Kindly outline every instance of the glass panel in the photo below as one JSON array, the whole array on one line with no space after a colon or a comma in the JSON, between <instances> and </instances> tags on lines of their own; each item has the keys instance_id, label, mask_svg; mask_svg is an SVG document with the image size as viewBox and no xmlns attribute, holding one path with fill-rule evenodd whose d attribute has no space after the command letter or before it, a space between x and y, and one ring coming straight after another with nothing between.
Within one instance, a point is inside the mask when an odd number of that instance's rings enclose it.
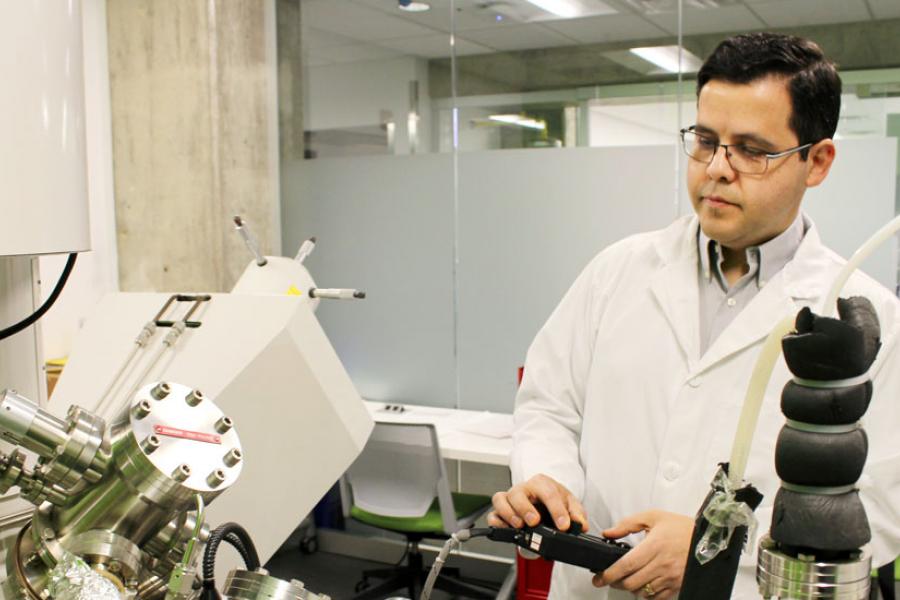
<instances>
[{"instance_id":1,"label":"glass panel","mask_svg":"<svg viewBox=\"0 0 900 600\"><path fill-rule=\"evenodd\" d=\"M680 70L696 69L699 60L678 44L678 1L656 2L613 0L514 1L493 3L457 0L455 40L483 45L488 50L456 57L456 96L446 75L449 60L432 60L430 86L440 127L439 150L451 150L458 139L458 329L460 404L463 408L511 412L517 384L517 373L531 340L583 267L604 247L628 235L665 226L679 213L679 155L676 142L684 108L680 98L693 90L680 83ZM454 110L458 110L458 130L449 127Z\"/></svg>"},{"instance_id":2,"label":"glass panel","mask_svg":"<svg viewBox=\"0 0 900 600\"><path fill-rule=\"evenodd\" d=\"M304 239L317 236L317 249L305 263L318 284L324 287L356 287L368 293L365 300L351 302L323 301L316 313L363 398L399 403L453 406L456 400L456 376L454 356L453 269L454 234L452 154L435 154L428 61L450 57L450 2L435 2L427 13L404 12L397 0L279 0L279 9L286 4L301 7L299 41L282 44L280 83L287 88L287 62L302 57L302 110L293 107L294 127L300 127L304 152L282 153L281 171L283 254L293 256ZM279 13L280 41L286 42L285 23L289 10ZM282 105L283 123L288 116Z\"/></svg>"}]
</instances>

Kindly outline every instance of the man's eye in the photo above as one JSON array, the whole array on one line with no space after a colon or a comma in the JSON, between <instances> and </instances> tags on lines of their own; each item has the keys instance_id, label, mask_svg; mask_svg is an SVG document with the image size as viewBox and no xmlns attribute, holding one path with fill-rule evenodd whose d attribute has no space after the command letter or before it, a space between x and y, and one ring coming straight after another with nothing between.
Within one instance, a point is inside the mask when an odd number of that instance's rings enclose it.
<instances>
[{"instance_id":1,"label":"man's eye","mask_svg":"<svg viewBox=\"0 0 900 600\"><path fill-rule=\"evenodd\" d=\"M767 153L761 149L749 146L741 145L735 146L735 150L743 155L748 158L753 159L759 159L765 157Z\"/></svg>"},{"instance_id":2,"label":"man's eye","mask_svg":"<svg viewBox=\"0 0 900 600\"><path fill-rule=\"evenodd\" d=\"M702 148L707 149L711 149L715 148L718 144L714 139L697 136L697 145Z\"/></svg>"}]
</instances>

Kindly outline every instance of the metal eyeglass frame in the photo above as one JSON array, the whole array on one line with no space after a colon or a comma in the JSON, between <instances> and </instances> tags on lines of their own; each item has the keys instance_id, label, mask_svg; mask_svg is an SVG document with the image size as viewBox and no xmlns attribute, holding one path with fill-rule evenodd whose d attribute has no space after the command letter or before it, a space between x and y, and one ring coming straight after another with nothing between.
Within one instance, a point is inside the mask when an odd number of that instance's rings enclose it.
<instances>
[{"instance_id":1,"label":"metal eyeglass frame","mask_svg":"<svg viewBox=\"0 0 900 600\"><path fill-rule=\"evenodd\" d=\"M735 168L731 161L731 155L730 148L736 146L747 146L744 144L724 144L717 142L709 160L705 163L708 165L712 163L720 147L725 149L726 159L729 165L734 171L747 174L760 175L766 173L768 169L769 161L796 153L811 147L816 143L812 142L801 145L776 153L764 153L766 160L765 166L763 170L758 172L751 172L745 171ZM693 156L687 150L684 137L687 132L700 137L701 134L689 127L680 130L680 135L684 152L692 159L702 163L704 161Z\"/></svg>"}]
</instances>

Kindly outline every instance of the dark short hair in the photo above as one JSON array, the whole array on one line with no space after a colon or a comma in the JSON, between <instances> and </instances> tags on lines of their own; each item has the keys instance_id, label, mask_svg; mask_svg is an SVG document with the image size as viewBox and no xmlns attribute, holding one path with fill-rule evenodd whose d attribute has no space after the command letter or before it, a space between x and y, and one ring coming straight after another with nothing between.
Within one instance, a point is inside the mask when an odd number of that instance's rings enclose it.
<instances>
[{"instance_id":1,"label":"dark short hair","mask_svg":"<svg viewBox=\"0 0 900 600\"><path fill-rule=\"evenodd\" d=\"M812 41L794 36L770 33L749 33L735 36L722 41L705 61L698 74L697 89L698 98L704 85L712 80L722 80L730 83L745 84L770 76L780 76L786 79L792 103L790 126L797 136L800 144L813 143L833 137L837 127L841 98L841 80L833 63L827 59L819 46ZM808 152L804 151L801 155L805 161Z\"/></svg>"}]
</instances>

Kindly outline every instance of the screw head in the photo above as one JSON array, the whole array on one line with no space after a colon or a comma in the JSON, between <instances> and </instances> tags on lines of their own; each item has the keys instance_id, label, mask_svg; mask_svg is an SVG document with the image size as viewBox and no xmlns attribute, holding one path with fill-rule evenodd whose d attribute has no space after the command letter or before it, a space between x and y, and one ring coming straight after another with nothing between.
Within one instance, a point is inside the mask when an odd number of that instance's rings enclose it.
<instances>
[{"instance_id":1,"label":"screw head","mask_svg":"<svg viewBox=\"0 0 900 600\"><path fill-rule=\"evenodd\" d=\"M236 448L230 449L223 458L224 463L228 466L232 467L239 463L242 459L242 453L240 449Z\"/></svg>"},{"instance_id":2,"label":"screw head","mask_svg":"<svg viewBox=\"0 0 900 600\"><path fill-rule=\"evenodd\" d=\"M159 438L155 435L151 434L144 439L141 443L141 447L145 453L149 455L158 449L161 443Z\"/></svg>"},{"instance_id":3,"label":"screw head","mask_svg":"<svg viewBox=\"0 0 900 600\"><path fill-rule=\"evenodd\" d=\"M216 431L221 434L225 434L226 433L233 428L233 421L228 417L223 415L216 423L215 426Z\"/></svg>"},{"instance_id":4,"label":"screw head","mask_svg":"<svg viewBox=\"0 0 900 600\"><path fill-rule=\"evenodd\" d=\"M168 396L171 392L171 388L168 383L164 382L159 382L151 391L151 396L157 400L161 400Z\"/></svg>"},{"instance_id":5,"label":"screw head","mask_svg":"<svg viewBox=\"0 0 900 600\"><path fill-rule=\"evenodd\" d=\"M204 398L203 394L198 390L192 390L185 398L187 404L193 407L198 405Z\"/></svg>"},{"instance_id":6,"label":"screw head","mask_svg":"<svg viewBox=\"0 0 900 600\"><path fill-rule=\"evenodd\" d=\"M152 408L150 403L146 400L143 400L134 406L133 410L133 414L136 419L142 419L149 415Z\"/></svg>"},{"instance_id":7,"label":"screw head","mask_svg":"<svg viewBox=\"0 0 900 600\"><path fill-rule=\"evenodd\" d=\"M189 478L192 471L190 467L185 463L180 465L173 471L172 476L176 481L182 482Z\"/></svg>"},{"instance_id":8,"label":"screw head","mask_svg":"<svg viewBox=\"0 0 900 600\"><path fill-rule=\"evenodd\" d=\"M225 472L221 469L215 469L209 474L207 478L207 482L211 487L215 488L219 486L226 481L226 477Z\"/></svg>"}]
</instances>

